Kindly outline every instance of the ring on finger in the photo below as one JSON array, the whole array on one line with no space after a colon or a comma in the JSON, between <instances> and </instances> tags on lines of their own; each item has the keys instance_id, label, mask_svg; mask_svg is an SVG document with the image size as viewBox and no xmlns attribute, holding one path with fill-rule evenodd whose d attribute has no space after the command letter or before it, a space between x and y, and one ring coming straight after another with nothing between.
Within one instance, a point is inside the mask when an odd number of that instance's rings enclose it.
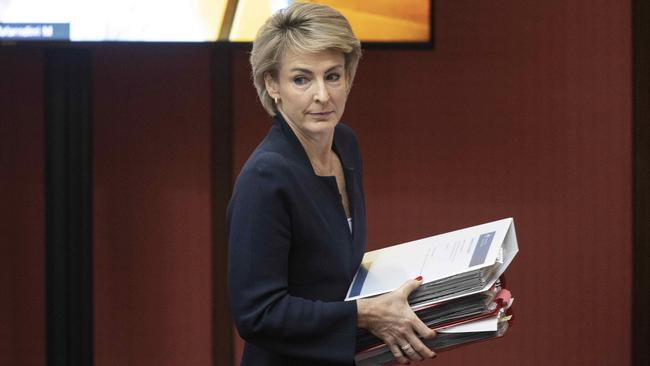
<instances>
[{"instance_id":1,"label":"ring on finger","mask_svg":"<svg viewBox=\"0 0 650 366\"><path fill-rule=\"evenodd\" d=\"M405 352L406 352L412 348L411 344L408 343L402 346L400 346L400 349Z\"/></svg>"}]
</instances>

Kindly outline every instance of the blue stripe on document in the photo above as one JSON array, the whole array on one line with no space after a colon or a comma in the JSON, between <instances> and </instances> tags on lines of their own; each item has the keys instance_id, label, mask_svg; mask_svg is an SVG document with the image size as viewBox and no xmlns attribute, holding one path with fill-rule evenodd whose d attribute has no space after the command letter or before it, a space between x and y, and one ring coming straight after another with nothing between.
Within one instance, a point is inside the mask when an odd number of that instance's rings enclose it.
<instances>
[{"instance_id":1,"label":"blue stripe on document","mask_svg":"<svg viewBox=\"0 0 650 366\"><path fill-rule=\"evenodd\" d=\"M358 270L357 274L351 288L349 296L350 297L358 296L361 292L366 278L368 273L368 269L372 263L369 263L367 266L361 265Z\"/></svg>"},{"instance_id":2,"label":"blue stripe on document","mask_svg":"<svg viewBox=\"0 0 650 366\"><path fill-rule=\"evenodd\" d=\"M470 261L469 267L473 266L483 264L485 260L492 241L494 237L496 232L495 231L480 235Z\"/></svg>"}]
</instances>

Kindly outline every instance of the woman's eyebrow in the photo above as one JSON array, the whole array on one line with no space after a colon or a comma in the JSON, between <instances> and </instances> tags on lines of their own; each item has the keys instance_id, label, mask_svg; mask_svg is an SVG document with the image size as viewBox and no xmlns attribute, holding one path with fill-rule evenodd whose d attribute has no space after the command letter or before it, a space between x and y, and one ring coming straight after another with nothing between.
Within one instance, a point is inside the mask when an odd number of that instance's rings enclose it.
<instances>
[{"instance_id":1,"label":"woman's eyebrow","mask_svg":"<svg viewBox=\"0 0 650 366\"><path fill-rule=\"evenodd\" d=\"M295 67L290 69L290 72L299 72L312 75L313 73L311 70L299 67ZM335 65L326 70L325 73L327 73L335 69L344 67L342 66L344 65L338 64L336 65Z\"/></svg>"},{"instance_id":2,"label":"woman's eyebrow","mask_svg":"<svg viewBox=\"0 0 650 366\"><path fill-rule=\"evenodd\" d=\"M295 67L297 68L294 68L290 69L290 72L299 72L309 74L313 74L313 72L307 69L301 68Z\"/></svg>"},{"instance_id":3,"label":"woman's eyebrow","mask_svg":"<svg viewBox=\"0 0 650 366\"><path fill-rule=\"evenodd\" d=\"M326 72L327 73L335 69L339 68L343 68L343 65L339 64L335 65L328 69Z\"/></svg>"}]
</instances>

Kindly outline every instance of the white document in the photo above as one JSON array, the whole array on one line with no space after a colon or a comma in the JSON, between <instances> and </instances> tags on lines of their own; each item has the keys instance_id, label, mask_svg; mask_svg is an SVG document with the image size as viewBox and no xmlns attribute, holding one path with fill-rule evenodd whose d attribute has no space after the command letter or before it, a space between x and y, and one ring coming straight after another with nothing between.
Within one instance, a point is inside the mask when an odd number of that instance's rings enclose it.
<instances>
[{"instance_id":1,"label":"white document","mask_svg":"<svg viewBox=\"0 0 650 366\"><path fill-rule=\"evenodd\" d=\"M346 301L373 296L392 291L400 286L407 280L422 276L425 284L452 276L493 266L497 263L501 263L484 287L471 293L484 291L490 288L507 267L517 253L518 249L513 219L508 218L501 220L384 248L366 253L349 289ZM448 300L456 297L452 295L443 299ZM461 296L470 294L466 292Z\"/></svg>"},{"instance_id":2,"label":"white document","mask_svg":"<svg viewBox=\"0 0 650 366\"><path fill-rule=\"evenodd\" d=\"M442 333L457 333L476 332L480 332L497 331L500 315L495 316L481 319L457 325L437 330L437 332Z\"/></svg>"}]
</instances>

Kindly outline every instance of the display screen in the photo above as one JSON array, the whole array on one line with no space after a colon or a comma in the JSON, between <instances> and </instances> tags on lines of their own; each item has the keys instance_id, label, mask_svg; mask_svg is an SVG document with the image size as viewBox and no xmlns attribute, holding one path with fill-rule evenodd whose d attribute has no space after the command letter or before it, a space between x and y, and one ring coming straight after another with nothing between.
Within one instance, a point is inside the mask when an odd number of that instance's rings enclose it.
<instances>
[{"instance_id":1,"label":"display screen","mask_svg":"<svg viewBox=\"0 0 650 366\"><path fill-rule=\"evenodd\" d=\"M312 1L266 0L46 0L0 0L0 40L23 41L46 41L101 42L106 41L137 42L249 42L253 40L258 29L269 15L295 2L305 2L325 4L334 7L346 16L358 38L365 42L408 43L427 43L431 41L431 0L316 0Z\"/></svg>"}]
</instances>

